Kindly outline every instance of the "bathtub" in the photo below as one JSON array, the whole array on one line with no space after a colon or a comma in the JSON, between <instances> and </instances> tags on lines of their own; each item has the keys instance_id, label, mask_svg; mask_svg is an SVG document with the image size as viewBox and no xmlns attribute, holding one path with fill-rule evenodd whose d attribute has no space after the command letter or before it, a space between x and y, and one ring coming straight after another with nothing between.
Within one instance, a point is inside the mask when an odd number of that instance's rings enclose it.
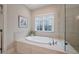
<instances>
[{"instance_id":1,"label":"bathtub","mask_svg":"<svg viewBox=\"0 0 79 59\"><path fill-rule=\"evenodd\" d=\"M23 42L27 42L29 44L36 45L42 47L43 47L54 50L60 51L64 52L64 40L61 40L53 38L46 37L36 36L29 36L24 38L26 39L24 40L27 40Z\"/></svg>"},{"instance_id":2,"label":"bathtub","mask_svg":"<svg viewBox=\"0 0 79 59\"><path fill-rule=\"evenodd\" d=\"M65 53L64 48L64 40L61 39L61 40L53 38L47 37L35 36L29 36L27 37L22 38L24 37L21 38L17 38L16 41L19 42L20 42L32 45L44 48L51 50L59 51Z\"/></svg>"},{"instance_id":3,"label":"bathtub","mask_svg":"<svg viewBox=\"0 0 79 59\"><path fill-rule=\"evenodd\" d=\"M57 46L64 48L64 40L61 40L53 38L46 37L36 36L29 36L24 38L27 40L33 42L42 44L46 44L50 45Z\"/></svg>"},{"instance_id":4,"label":"bathtub","mask_svg":"<svg viewBox=\"0 0 79 59\"><path fill-rule=\"evenodd\" d=\"M24 39L37 43L46 44L51 44L55 42L53 41L52 38L45 37L37 36L29 36Z\"/></svg>"}]
</instances>

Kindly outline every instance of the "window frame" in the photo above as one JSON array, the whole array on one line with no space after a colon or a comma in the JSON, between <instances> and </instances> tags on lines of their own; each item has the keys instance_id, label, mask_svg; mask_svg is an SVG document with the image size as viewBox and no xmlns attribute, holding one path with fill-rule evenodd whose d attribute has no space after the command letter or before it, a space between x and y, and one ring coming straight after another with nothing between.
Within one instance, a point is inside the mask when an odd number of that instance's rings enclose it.
<instances>
[{"instance_id":1,"label":"window frame","mask_svg":"<svg viewBox=\"0 0 79 59\"><path fill-rule=\"evenodd\" d=\"M50 13L46 14L42 14L35 16L35 31L38 32L55 32L55 27L54 23L55 25L54 19L55 21L55 13ZM45 30L44 23L45 23L44 20L45 22L44 17L48 15L52 15L52 21L51 19L52 23L52 27L51 31L45 31L44 28ZM36 23L36 17L42 17L43 24L42 27L43 25L42 29L44 30L37 30Z\"/></svg>"}]
</instances>

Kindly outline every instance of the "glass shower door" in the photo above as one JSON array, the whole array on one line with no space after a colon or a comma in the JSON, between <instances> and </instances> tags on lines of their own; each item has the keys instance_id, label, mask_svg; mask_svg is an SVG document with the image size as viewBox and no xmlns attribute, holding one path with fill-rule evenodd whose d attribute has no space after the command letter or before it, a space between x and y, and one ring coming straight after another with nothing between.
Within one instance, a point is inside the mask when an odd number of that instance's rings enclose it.
<instances>
[{"instance_id":1,"label":"glass shower door","mask_svg":"<svg viewBox=\"0 0 79 59\"><path fill-rule=\"evenodd\" d=\"M68 4L67 6L66 4L66 12L65 10L66 14L66 23L65 21L66 25L66 40L68 44L66 47L66 52L69 53L73 54L74 53L79 53L79 5L72 4Z\"/></svg>"},{"instance_id":2,"label":"glass shower door","mask_svg":"<svg viewBox=\"0 0 79 59\"><path fill-rule=\"evenodd\" d=\"M0 31L0 55L1 53L1 29Z\"/></svg>"}]
</instances>

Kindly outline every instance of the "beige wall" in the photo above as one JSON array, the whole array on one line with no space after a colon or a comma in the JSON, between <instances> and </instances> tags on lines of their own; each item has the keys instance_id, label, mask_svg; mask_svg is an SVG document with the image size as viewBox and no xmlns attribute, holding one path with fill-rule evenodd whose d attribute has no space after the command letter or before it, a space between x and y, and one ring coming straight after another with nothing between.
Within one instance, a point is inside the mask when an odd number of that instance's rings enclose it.
<instances>
[{"instance_id":1,"label":"beige wall","mask_svg":"<svg viewBox=\"0 0 79 59\"><path fill-rule=\"evenodd\" d=\"M55 19L54 22L55 20L54 26L55 24L55 31L50 33L51 32L36 32L36 35L42 36L46 36L60 39L64 39L64 5L50 5L48 6L34 10L33 12L32 10L32 30L35 30L35 16L37 15L51 13L55 13Z\"/></svg>"},{"instance_id":2,"label":"beige wall","mask_svg":"<svg viewBox=\"0 0 79 59\"><path fill-rule=\"evenodd\" d=\"M68 42L78 51L79 51L79 19L75 18L78 16L79 16L79 7L72 7L72 8L68 6L70 5L67 6L69 8L66 9L67 13L66 11L67 16L66 19L67 17L66 24L67 24L66 27L66 35L67 33L66 37ZM76 6L75 4L74 6ZM71 4L71 6L72 6L72 5ZM69 50L69 47L68 48Z\"/></svg>"},{"instance_id":3,"label":"beige wall","mask_svg":"<svg viewBox=\"0 0 79 59\"><path fill-rule=\"evenodd\" d=\"M13 42L15 39L16 38L21 38L25 37L28 33L28 32L30 29L31 25L29 25L30 23L31 17L31 13L29 9L28 9L23 5L18 5L14 4L13 6L12 4L10 5L11 4L7 5L7 29L8 27L7 32L8 30L7 35L8 33L7 38L8 36L7 40L7 44L8 46L13 43ZM28 18L28 27L26 28L18 28L18 16L20 15Z\"/></svg>"}]
</instances>

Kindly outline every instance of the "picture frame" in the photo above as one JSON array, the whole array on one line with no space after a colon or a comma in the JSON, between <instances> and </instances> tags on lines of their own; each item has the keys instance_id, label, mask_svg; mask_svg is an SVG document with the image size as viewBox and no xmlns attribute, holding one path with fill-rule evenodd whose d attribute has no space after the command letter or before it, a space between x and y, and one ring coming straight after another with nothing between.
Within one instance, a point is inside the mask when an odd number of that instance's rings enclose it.
<instances>
[{"instance_id":1,"label":"picture frame","mask_svg":"<svg viewBox=\"0 0 79 59\"><path fill-rule=\"evenodd\" d=\"M21 28L27 28L27 18L23 16L18 16L18 27Z\"/></svg>"}]
</instances>

